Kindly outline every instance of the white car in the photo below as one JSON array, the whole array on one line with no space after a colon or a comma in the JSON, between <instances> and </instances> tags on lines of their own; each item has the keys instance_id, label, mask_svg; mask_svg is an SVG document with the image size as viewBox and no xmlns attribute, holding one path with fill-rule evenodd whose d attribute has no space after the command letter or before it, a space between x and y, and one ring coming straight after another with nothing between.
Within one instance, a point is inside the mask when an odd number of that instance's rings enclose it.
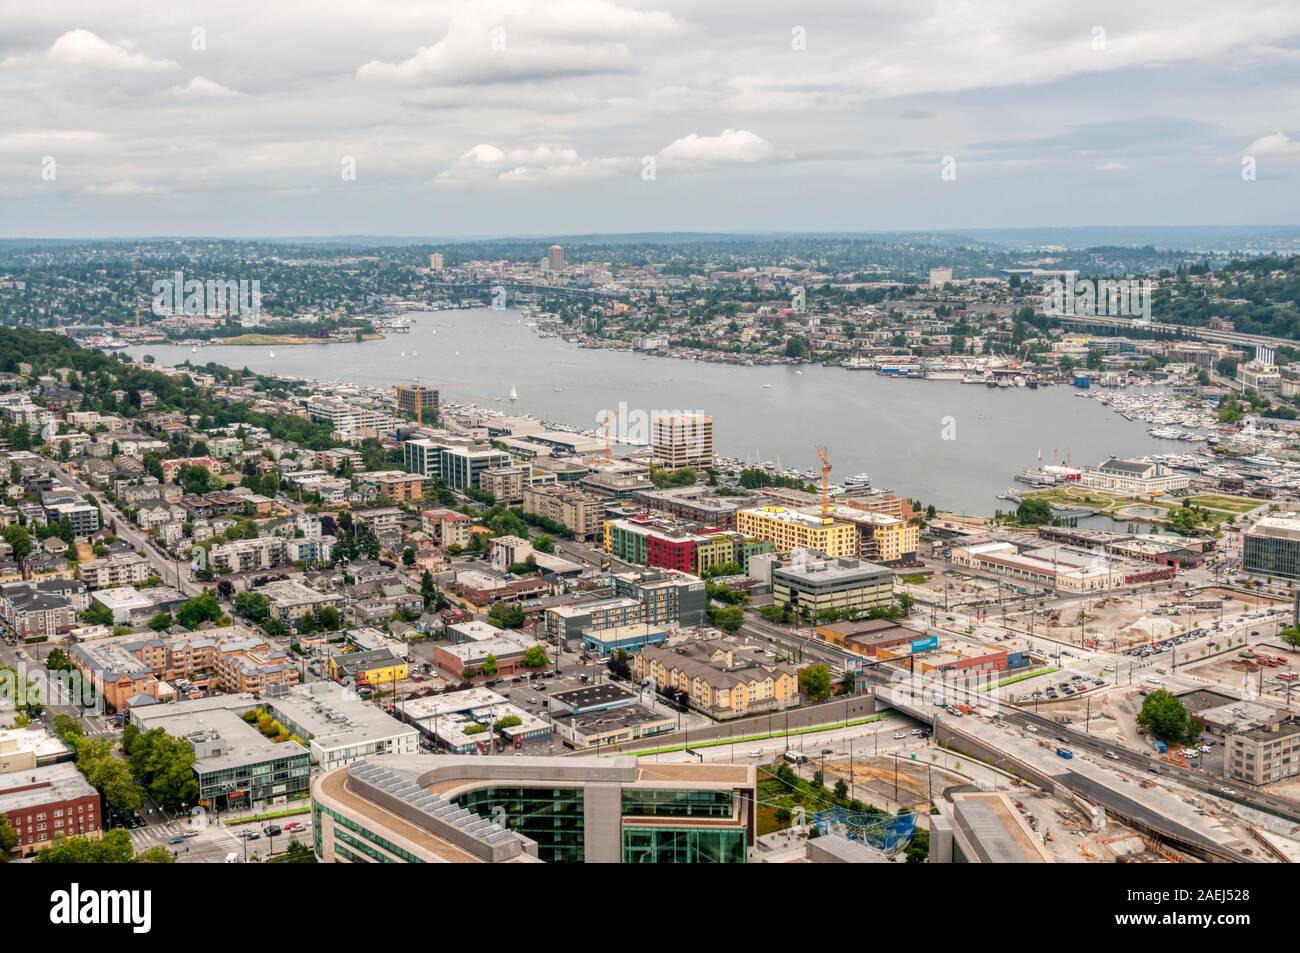
<instances>
[{"instance_id":1,"label":"white car","mask_svg":"<svg viewBox=\"0 0 1300 953\"><path fill-rule=\"evenodd\" d=\"M757 759L763 757L763 752L759 749L753 749L747 753L750 758Z\"/></svg>"},{"instance_id":2,"label":"white car","mask_svg":"<svg viewBox=\"0 0 1300 953\"><path fill-rule=\"evenodd\" d=\"M894 740L902 740L906 738L905 733L901 732L895 732L892 736Z\"/></svg>"}]
</instances>

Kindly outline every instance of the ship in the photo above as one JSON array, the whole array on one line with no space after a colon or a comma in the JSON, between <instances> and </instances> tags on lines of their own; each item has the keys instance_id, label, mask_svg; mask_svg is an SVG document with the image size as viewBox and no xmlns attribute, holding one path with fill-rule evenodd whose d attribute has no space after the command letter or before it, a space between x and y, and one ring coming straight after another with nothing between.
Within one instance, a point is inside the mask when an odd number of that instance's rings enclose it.
<instances>
[{"instance_id":1,"label":"ship","mask_svg":"<svg viewBox=\"0 0 1300 953\"><path fill-rule=\"evenodd\" d=\"M519 399L516 388L513 384L508 398L512 401L516 401Z\"/></svg>"}]
</instances>

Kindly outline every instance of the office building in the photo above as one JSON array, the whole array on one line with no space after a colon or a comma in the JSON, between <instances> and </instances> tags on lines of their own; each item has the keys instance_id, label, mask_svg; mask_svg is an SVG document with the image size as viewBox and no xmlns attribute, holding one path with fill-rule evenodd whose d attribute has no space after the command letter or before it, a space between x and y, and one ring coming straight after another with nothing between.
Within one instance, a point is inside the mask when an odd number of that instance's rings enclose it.
<instances>
[{"instance_id":1,"label":"office building","mask_svg":"<svg viewBox=\"0 0 1300 953\"><path fill-rule=\"evenodd\" d=\"M494 468L511 466L511 460L508 454L493 448L473 448L448 444L427 438L410 439L404 443L405 467L407 471L435 479L454 489L462 490L470 488L479 489L482 472Z\"/></svg>"},{"instance_id":2,"label":"office building","mask_svg":"<svg viewBox=\"0 0 1300 953\"><path fill-rule=\"evenodd\" d=\"M398 412L415 416L420 423L437 421L439 413L439 390L417 383L411 385L405 384L395 385L395 405Z\"/></svg>"},{"instance_id":3,"label":"office building","mask_svg":"<svg viewBox=\"0 0 1300 953\"><path fill-rule=\"evenodd\" d=\"M1264 785L1300 774L1300 725L1292 720L1260 726L1244 731L1227 734L1225 746L1225 769L1228 777L1254 785Z\"/></svg>"},{"instance_id":4,"label":"office building","mask_svg":"<svg viewBox=\"0 0 1300 953\"><path fill-rule=\"evenodd\" d=\"M242 809L282 803L304 796L310 790L311 752L296 740L272 741L241 716L259 707L250 693L238 698L222 695L165 705L131 707L129 721L144 733L159 727L168 735L186 741L196 755L192 768L199 790L200 804L219 811Z\"/></svg>"},{"instance_id":5,"label":"office building","mask_svg":"<svg viewBox=\"0 0 1300 953\"><path fill-rule=\"evenodd\" d=\"M593 758L474 757L381 757L320 775L313 786L313 816L316 851L321 862L386 863L746 863L755 835L756 771L751 765L640 763L633 757Z\"/></svg>"},{"instance_id":6,"label":"office building","mask_svg":"<svg viewBox=\"0 0 1300 953\"><path fill-rule=\"evenodd\" d=\"M657 414L652 423L652 445L653 455L662 467L670 469L692 467L701 469L711 467L714 461L714 422L712 416L696 413Z\"/></svg>"},{"instance_id":7,"label":"office building","mask_svg":"<svg viewBox=\"0 0 1300 953\"><path fill-rule=\"evenodd\" d=\"M886 567L852 558L824 559L811 557L774 563L771 569L771 581L773 600L776 605L790 605L795 611L814 619L824 612L855 613L864 612L874 607L891 605L893 597L893 572Z\"/></svg>"},{"instance_id":8,"label":"office building","mask_svg":"<svg viewBox=\"0 0 1300 953\"><path fill-rule=\"evenodd\" d=\"M1242 567L1246 572L1263 576L1290 579L1300 579L1300 515L1292 513L1268 514L1243 532L1243 550Z\"/></svg>"},{"instance_id":9,"label":"office building","mask_svg":"<svg viewBox=\"0 0 1300 953\"><path fill-rule=\"evenodd\" d=\"M430 269L433 271L443 271L445 268L445 257L443 253L434 252L430 254Z\"/></svg>"}]
</instances>

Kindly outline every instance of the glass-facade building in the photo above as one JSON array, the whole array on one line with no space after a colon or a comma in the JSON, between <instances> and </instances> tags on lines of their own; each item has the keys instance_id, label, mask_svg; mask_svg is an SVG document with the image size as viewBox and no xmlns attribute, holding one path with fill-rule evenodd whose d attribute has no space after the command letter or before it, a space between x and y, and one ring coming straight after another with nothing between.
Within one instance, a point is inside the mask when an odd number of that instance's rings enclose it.
<instances>
[{"instance_id":1,"label":"glass-facade building","mask_svg":"<svg viewBox=\"0 0 1300 953\"><path fill-rule=\"evenodd\" d=\"M736 796L729 790L666 790L646 788L624 788L621 797L623 863L745 863L747 858L747 832L745 826L722 826L737 815ZM455 803L486 818L495 820L538 843L538 858L547 863L582 863L585 858L585 810L583 789L571 787L494 786L471 791L454 798ZM666 819L681 820L680 825L662 823Z\"/></svg>"},{"instance_id":2,"label":"glass-facade building","mask_svg":"<svg viewBox=\"0 0 1300 953\"><path fill-rule=\"evenodd\" d=\"M1246 572L1265 576L1300 580L1300 520L1288 517L1271 516L1261 520L1243 534L1243 568Z\"/></svg>"}]
</instances>

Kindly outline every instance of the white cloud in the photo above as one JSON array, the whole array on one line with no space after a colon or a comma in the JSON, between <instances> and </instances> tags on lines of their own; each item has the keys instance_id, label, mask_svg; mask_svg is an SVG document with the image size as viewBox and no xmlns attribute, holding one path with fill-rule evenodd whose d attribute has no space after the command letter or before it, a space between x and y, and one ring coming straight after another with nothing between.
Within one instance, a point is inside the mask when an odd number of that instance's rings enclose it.
<instances>
[{"instance_id":1,"label":"white cloud","mask_svg":"<svg viewBox=\"0 0 1300 953\"><path fill-rule=\"evenodd\" d=\"M92 194L114 196L133 196L155 194L165 191L160 186L145 186L130 180L119 180L103 185L88 186L85 191Z\"/></svg>"},{"instance_id":2,"label":"white cloud","mask_svg":"<svg viewBox=\"0 0 1300 953\"><path fill-rule=\"evenodd\" d=\"M127 72L151 73L172 71L180 68L176 62L168 59L156 59L141 53L132 52L125 47L108 42L96 34L83 29L76 29L67 32L58 37L47 51L46 58L56 65L78 69L94 69Z\"/></svg>"},{"instance_id":3,"label":"white cloud","mask_svg":"<svg viewBox=\"0 0 1300 953\"><path fill-rule=\"evenodd\" d=\"M1257 139L1246 148L1246 155L1268 155L1291 154L1300 152L1300 143L1291 139L1286 133L1280 131Z\"/></svg>"},{"instance_id":4,"label":"white cloud","mask_svg":"<svg viewBox=\"0 0 1300 953\"><path fill-rule=\"evenodd\" d=\"M444 36L431 45L418 48L412 56L394 62L375 60L358 67L356 76L363 80L454 85L487 85L513 81L543 80L635 71L638 65L629 48L629 42L664 36L678 31L677 21L668 13L633 10L608 0L496 0L490 3L479 0L459 8L448 24Z\"/></svg>"},{"instance_id":5,"label":"white cloud","mask_svg":"<svg viewBox=\"0 0 1300 953\"><path fill-rule=\"evenodd\" d=\"M693 133L672 142L658 154L663 159L701 165L759 162L770 157L775 152L770 142L749 131L728 128L716 136L702 136Z\"/></svg>"},{"instance_id":6,"label":"white cloud","mask_svg":"<svg viewBox=\"0 0 1300 953\"><path fill-rule=\"evenodd\" d=\"M201 76L194 76L183 86L173 87L168 91L170 95L181 98L194 99L217 99L237 97L242 94L221 84Z\"/></svg>"}]
</instances>

